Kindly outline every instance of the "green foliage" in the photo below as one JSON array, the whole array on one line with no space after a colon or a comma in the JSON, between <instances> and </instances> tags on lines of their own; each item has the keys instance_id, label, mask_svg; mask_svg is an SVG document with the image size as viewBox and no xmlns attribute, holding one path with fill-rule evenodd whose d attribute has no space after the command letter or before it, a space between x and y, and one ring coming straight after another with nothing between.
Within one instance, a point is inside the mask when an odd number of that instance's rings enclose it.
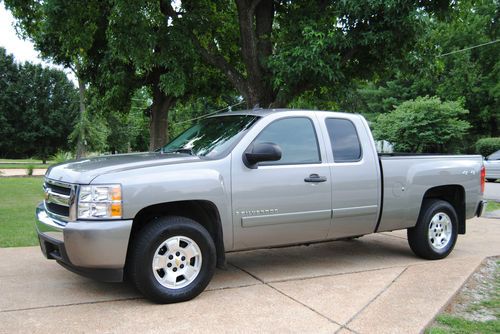
<instances>
[{"instance_id":1,"label":"green foliage","mask_svg":"<svg viewBox=\"0 0 500 334\"><path fill-rule=\"evenodd\" d=\"M51 157L51 160L55 163L60 163L64 162L68 160L74 159L74 156L72 152L66 151L59 151Z\"/></svg>"},{"instance_id":2,"label":"green foliage","mask_svg":"<svg viewBox=\"0 0 500 334\"><path fill-rule=\"evenodd\" d=\"M27 174L28 176L32 176L33 175L33 171L35 167L35 166L31 164L27 166L26 171L27 169Z\"/></svg>"},{"instance_id":3,"label":"green foliage","mask_svg":"<svg viewBox=\"0 0 500 334\"><path fill-rule=\"evenodd\" d=\"M498 136L500 115L500 42L446 55L445 54L498 39L500 28L498 24L499 7L497 0L466 0L455 3L454 8L445 19L422 16L425 28L412 49L388 68L385 75L368 80L358 82L357 87L347 94L341 96L341 107L347 111L363 113L369 119L374 120L379 114L389 112L405 101L421 96L437 96L444 101L463 101L465 109L470 110L466 118L471 124L469 134L462 146L468 151L473 152L475 141L482 136Z\"/></svg>"},{"instance_id":4,"label":"green foliage","mask_svg":"<svg viewBox=\"0 0 500 334\"><path fill-rule=\"evenodd\" d=\"M483 156L487 156L499 150L500 150L500 137L494 137L490 138L483 138L477 141L476 144L476 151Z\"/></svg>"},{"instance_id":5,"label":"green foliage","mask_svg":"<svg viewBox=\"0 0 500 334\"><path fill-rule=\"evenodd\" d=\"M357 80L368 79L382 73L402 55L409 51L423 26L422 17L442 12L448 6L448 2L437 2L395 1L391 0L379 1L362 0L358 1L270 1L252 2L243 0L214 2L206 1L182 2L182 16L173 22L184 27L199 40L198 50L205 62L219 68L250 106L259 103L263 106L287 106L289 102L305 93L313 94L326 100Z\"/></svg>"},{"instance_id":6,"label":"green foliage","mask_svg":"<svg viewBox=\"0 0 500 334\"><path fill-rule=\"evenodd\" d=\"M74 69L78 77L88 84L88 95L86 101L92 115L101 115L100 123L104 118L110 128L107 136L109 148L114 151L128 150L129 142L124 135L130 131L128 114L131 109L133 96L137 90L143 88L155 93L156 98L150 100L150 115L153 120L165 119L169 110L177 100L194 94L203 95L215 95L227 87L219 72L209 68L199 61L190 40L185 35L183 29L174 24L162 9L171 1L148 0L144 1L108 1L94 0L75 3L67 0L5 0L6 7L11 9L18 22L17 26L22 33L34 41L36 47L44 57ZM167 122L159 122L160 127L150 127L156 131L150 137L153 142L165 138ZM138 120L135 114L132 118ZM135 143L130 143L133 148Z\"/></svg>"},{"instance_id":7,"label":"green foliage","mask_svg":"<svg viewBox=\"0 0 500 334\"><path fill-rule=\"evenodd\" d=\"M370 1L261 1L251 10L245 7L251 1L237 0L210 1L204 0L181 2L149 0L87 1L77 3L65 0L4 0L16 18L18 30L33 41L44 57L73 68L88 85L87 101L91 122L79 127L97 124L96 137L85 136L87 141L96 141L91 149L121 152L144 149L143 141L150 139L153 147L169 132L175 135L185 127L185 121L218 108L205 103L222 106L243 96L250 106L254 104L347 111L362 113L372 122L381 114L390 112L406 101L422 96L437 96L443 101L462 101L469 114L462 116L472 124L462 146L471 151L475 141L482 136L498 136L498 120L500 116L500 43L440 57L441 54L498 39L498 0L430 1L398 0ZM147 92L148 105L136 107L133 97L139 89ZM164 119L169 112L168 120L177 124L162 122L160 127L150 127L147 119ZM8 139L15 130L0 125L0 136ZM0 112L0 124L8 121Z\"/></svg>"},{"instance_id":8,"label":"green foliage","mask_svg":"<svg viewBox=\"0 0 500 334\"><path fill-rule=\"evenodd\" d=\"M467 121L460 119L469 114L467 110L463 108L460 102L451 101L443 102L438 97L419 97L414 100L410 100L403 103L394 110L386 114L381 114L373 125L374 129L374 136L379 140L386 140L394 144L395 150L401 152L431 153L429 152L448 153L454 152L461 147L460 142L467 133L470 125Z\"/></svg>"},{"instance_id":9,"label":"green foliage","mask_svg":"<svg viewBox=\"0 0 500 334\"><path fill-rule=\"evenodd\" d=\"M489 315L493 316L493 320L474 320L466 319L462 316L446 314L446 313L439 315L436 319L436 325L425 331L428 334L439 334L443 333L460 334L476 333L489 334L500 333L500 262L496 261L496 269L492 280L482 280L479 287L476 285L477 293L484 296L483 300L468 305L467 310L468 313L483 315ZM487 291L485 296L485 289Z\"/></svg>"},{"instance_id":10,"label":"green foliage","mask_svg":"<svg viewBox=\"0 0 500 334\"><path fill-rule=\"evenodd\" d=\"M104 152L107 148L106 144L106 140L108 133L108 129L102 116L96 113L91 115L90 111L86 111L82 114L80 114L80 118L73 129L68 138L75 148L78 140L82 140L87 149L94 151Z\"/></svg>"},{"instance_id":11,"label":"green foliage","mask_svg":"<svg viewBox=\"0 0 500 334\"><path fill-rule=\"evenodd\" d=\"M443 326L443 328L435 327L427 331L426 333L431 334L466 334L473 333L492 334L500 332L500 320L480 321L473 321L447 315L441 315L437 318L437 322Z\"/></svg>"},{"instance_id":12,"label":"green foliage","mask_svg":"<svg viewBox=\"0 0 500 334\"><path fill-rule=\"evenodd\" d=\"M5 157L28 157L35 156L44 161L58 150L68 148L67 138L77 115L77 104L78 98L75 88L62 71L57 70L27 63L20 65L15 64L12 56L6 54L5 49L0 48L0 154Z\"/></svg>"}]
</instances>

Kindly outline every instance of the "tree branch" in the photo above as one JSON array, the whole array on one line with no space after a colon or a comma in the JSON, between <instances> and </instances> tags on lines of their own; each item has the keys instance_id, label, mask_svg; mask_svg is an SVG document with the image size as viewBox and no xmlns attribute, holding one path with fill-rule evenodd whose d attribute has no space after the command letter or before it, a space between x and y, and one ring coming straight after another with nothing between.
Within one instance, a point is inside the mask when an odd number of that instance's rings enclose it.
<instances>
[{"instance_id":1,"label":"tree branch","mask_svg":"<svg viewBox=\"0 0 500 334\"><path fill-rule=\"evenodd\" d=\"M170 0L160 0L160 12L164 15L169 17L174 18L178 17L179 13L176 12L172 6Z\"/></svg>"},{"instance_id":2,"label":"tree branch","mask_svg":"<svg viewBox=\"0 0 500 334\"><path fill-rule=\"evenodd\" d=\"M248 95L248 88L246 84L243 76L238 72L236 68L229 63L218 51L211 52L204 47L200 42L197 36L191 31L188 31L189 34L194 45L202 57L209 63L221 70L228 78L230 82L234 85L236 89L244 95ZM211 49L216 50L215 44L212 40L211 45Z\"/></svg>"}]
</instances>

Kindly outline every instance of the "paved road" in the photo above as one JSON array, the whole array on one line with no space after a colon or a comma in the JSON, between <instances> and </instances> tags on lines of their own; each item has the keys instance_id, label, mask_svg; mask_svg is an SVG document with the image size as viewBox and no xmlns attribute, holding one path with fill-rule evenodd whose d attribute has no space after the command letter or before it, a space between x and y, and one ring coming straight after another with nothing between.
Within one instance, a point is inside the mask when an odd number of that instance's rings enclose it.
<instances>
[{"instance_id":1,"label":"paved road","mask_svg":"<svg viewBox=\"0 0 500 334\"><path fill-rule=\"evenodd\" d=\"M447 259L439 261L424 261L415 257L410 251L403 231L366 236L359 239L277 249L251 251L228 254L229 270L218 272L206 291L190 302L167 305L156 305L144 300L129 284L104 284L80 277L61 268L54 262L43 259L38 247L0 249L0 333L95 332L125 333L194 332L231 332L418 333L431 321L487 256L500 255L500 219L475 219L468 222L467 235L460 237L455 250Z\"/></svg>"},{"instance_id":2,"label":"paved road","mask_svg":"<svg viewBox=\"0 0 500 334\"><path fill-rule=\"evenodd\" d=\"M13 176L26 176L27 174L27 169L19 169L15 168L17 169L0 169L0 176L6 177ZM43 176L47 170L48 169L33 169L33 175L36 176Z\"/></svg>"}]
</instances>

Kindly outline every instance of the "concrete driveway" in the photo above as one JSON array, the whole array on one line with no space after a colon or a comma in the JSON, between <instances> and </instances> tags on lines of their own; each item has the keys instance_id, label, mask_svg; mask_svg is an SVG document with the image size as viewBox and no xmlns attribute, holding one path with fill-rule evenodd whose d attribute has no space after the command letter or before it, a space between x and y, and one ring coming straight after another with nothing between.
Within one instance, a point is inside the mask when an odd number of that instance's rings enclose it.
<instances>
[{"instance_id":1,"label":"concrete driveway","mask_svg":"<svg viewBox=\"0 0 500 334\"><path fill-rule=\"evenodd\" d=\"M444 306L487 256L500 255L500 219L476 219L468 221L466 236L460 236L455 250L446 260L426 261L416 258L409 249L404 231L365 236L359 239L277 249L251 251L228 254L229 267L228 271L219 271L206 291L192 301L168 305L157 305L144 300L129 284L104 284L80 277L65 270L54 262L45 260L37 247L0 249L0 333L90 332L133 333L249 332L382 333L419 333Z\"/></svg>"}]
</instances>

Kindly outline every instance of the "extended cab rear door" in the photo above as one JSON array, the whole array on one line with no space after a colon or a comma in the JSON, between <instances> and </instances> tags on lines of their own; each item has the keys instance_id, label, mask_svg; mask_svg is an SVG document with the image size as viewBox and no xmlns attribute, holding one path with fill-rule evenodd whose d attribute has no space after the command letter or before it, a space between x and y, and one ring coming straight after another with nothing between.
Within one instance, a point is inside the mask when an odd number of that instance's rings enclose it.
<instances>
[{"instance_id":1,"label":"extended cab rear door","mask_svg":"<svg viewBox=\"0 0 500 334\"><path fill-rule=\"evenodd\" d=\"M318 113L318 117L322 131L325 135L325 144L327 148L328 165L331 173L332 191L332 224L328 235L329 239L360 235L374 232L378 218L380 203L380 187L381 177L378 157L371 133L365 120L361 116L332 113Z\"/></svg>"},{"instance_id":2,"label":"extended cab rear door","mask_svg":"<svg viewBox=\"0 0 500 334\"><path fill-rule=\"evenodd\" d=\"M262 118L249 132L232 152L232 209L234 233L234 248L239 249L324 240L330 228L331 214L331 197L330 170L327 162L325 145L318 130L318 121L313 112L295 112L291 115L277 112ZM249 168L243 163L242 155L252 144L270 141L280 146L283 152L281 160L273 162L260 163L256 168Z\"/></svg>"}]
</instances>

